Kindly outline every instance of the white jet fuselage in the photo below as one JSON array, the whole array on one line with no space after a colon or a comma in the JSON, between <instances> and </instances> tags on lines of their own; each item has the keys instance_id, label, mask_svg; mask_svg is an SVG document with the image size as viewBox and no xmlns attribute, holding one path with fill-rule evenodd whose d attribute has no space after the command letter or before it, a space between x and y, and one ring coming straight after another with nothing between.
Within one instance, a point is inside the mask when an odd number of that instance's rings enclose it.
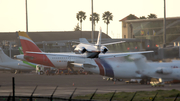
<instances>
[{"instance_id":1,"label":"white jet fuselage","mask_svg":"<svg viewBox=\"0 0 180 101\"><path fill-rule=\"evenodd\" d=\"M122 78L126 79L125 78L129 79L134 78L142 78L142 76L136 73L137 69L135 66L134 62L127 62L124 57L120 57L118 58L110 58L98 59L100 58L92 59L87 59L87 58L82 60L82 59L77 60L76 63L79 62L79 63L90 64L95 66L97 67L84 67L84 70L87 71L88 71L99 74L103 76L107 76L117 78Z\"/></svg>"},{"instance_id":2,"label":"white jet fuselage","mask_svg":"<svg viewBox=\"0 0 180 101\"><path fill-rule=\"evenodd\" d=\"M151 77L155 78L172 79L179 79L180 81L180 63L176 62L165 62L161 63L155 62L148 62L147 65L149 66L148 69L140 71L137 68L134 62L128 62L125 57L118 57L120 58L115 58L97 59L84 59L83 62L85 64L90 64L98 66L95 68L83 68L87 71L90 71L94 73L100 74L100 75L112 77L117 78L124 78L130 79L135 78L133 79L140 78L148 78L146 77L153 78ZM82 64L82 61L81 62Z\"/></svg>"}]
</instances>

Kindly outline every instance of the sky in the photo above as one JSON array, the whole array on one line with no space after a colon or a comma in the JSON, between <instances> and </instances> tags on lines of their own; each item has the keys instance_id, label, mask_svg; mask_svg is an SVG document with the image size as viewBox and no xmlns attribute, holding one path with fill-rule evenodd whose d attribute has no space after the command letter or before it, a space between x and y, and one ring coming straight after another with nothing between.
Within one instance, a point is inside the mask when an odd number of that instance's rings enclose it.
<instances>
[{"instance_id":1,"label":"sky","mask_svg":"<svg viewBox=\"0 0 180 101\"><path fill-rule=\"evenodd\" d=\"M86 14L87 18L83 21L82 26L82 30L85 31L91 31L92 27L91 23L89 19L91 12L91 0L27 0L28 2L28 28L29 32L46 31L73 31L78 22L76 15L79 11L83 11L87 13ZM122 36L121 22L118 21L122 19L130 14L134 14L138 17L143 16L147 17L150 13L156 14L158 18L163 18L164 16L164 0L93 0L93 5L94 9L93 10L100 15L100 20L96 25L95 30L98 32L101 26L102 30L102 31L106 33L107 27L107 26L102 19L102 16L104 12L109 11L112 13L113 17L113 21L110 21L108 32L109 35L113 38L121 38ZM26 31L26 25L25 4L25 0L0 0L0 32L7 32ZM180 5L180 0L166 0L166 16L169 17L180 17L180 8L179 3Z\"/></svg>"}]
</instances>

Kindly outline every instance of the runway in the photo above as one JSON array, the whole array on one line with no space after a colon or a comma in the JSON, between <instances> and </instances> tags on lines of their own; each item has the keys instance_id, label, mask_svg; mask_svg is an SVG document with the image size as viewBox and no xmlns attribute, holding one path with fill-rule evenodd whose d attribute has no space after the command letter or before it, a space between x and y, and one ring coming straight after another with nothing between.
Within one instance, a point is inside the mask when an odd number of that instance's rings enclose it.
<instances>
[{"instance_id":1,"label":"runway","mask_svg":"<svg viewBox=\"0 0 180 101\"><path fill-rule=\"evenodd\" d=\"M117 92L119 92L123 91L128 92L143 91L160 90L170 90L175 89L180 90L180 84L166 84L165 87L151 87L150 85L132 84L125 84L125 82L116 82L115 84L111 81L107 81L102 79L102 76L98 75L56 75L52 76L42 75L38 75L34 73L22 74L18 74L4 73L0 72L0 96L8 96L11 91L12 93L12 77L16 78L15 79L15 95L18 96L30 96L37 84L38 86L34 94L36 96L51 96L51 95L56 87L57 85L58 87L58 88L55 93L54 96L59 97L68 97L71 95L75 88L77 88L76 93L75 91L74 96L81 95L92 94L98 88L97 93L115 92L113 91L117 90Z\"/></svg>"}]
</instances>

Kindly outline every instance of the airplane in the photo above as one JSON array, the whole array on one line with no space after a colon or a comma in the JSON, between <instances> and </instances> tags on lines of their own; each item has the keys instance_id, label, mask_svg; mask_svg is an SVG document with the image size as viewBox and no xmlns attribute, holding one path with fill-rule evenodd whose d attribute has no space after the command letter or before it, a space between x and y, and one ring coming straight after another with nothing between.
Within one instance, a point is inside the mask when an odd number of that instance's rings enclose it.
<instances>
[{"instance_id":1,"label":"airplane","mask_svg":"<svg viewBox=\"0 0 180 101\"><path fill-rule=\"evenodd\" d=\"M98 37L97 42L96 44L92 44L88 42L85 38L80 38L79 40L81 41L79 42L72 41L72 42L77 43L79 43L74 50L75 53L78 54L85 54L87 58L98 58L100 53L106 54L104 53L108 54L107 51L108 53L108 48L104 45L110 45L120 43L126 42L124 41L116 42L101 44L101 37L102 31L101 27L99 33Z\"/></svg>"},{"instance_id":2,"label":"airplane","mask_svg":"<svg viewBox=\"0 0 180 101\"><path fill-rule=\"evenodd\" d=\"M5 54L1 48L0 49L0 68L1 70L16 71L18 70L23 71L28 71L35 70L34 66L33 65L28 63L29 62L19 61L21 60L16 60L12 59Z\"/></svg>"},{"instance_id":3,"label":"airplane","mask_svg":"<svg viewBox=\"0 0 180 101\"><path fill-rule=\"evenodd\" d=\"M164 62L160 63L156 62L145 62L147 61L146 57L142 56L144 55L138 54L136 54L129 57L129 58L133 60L134 60L136 66L138 70L137 72L142 75L145 76L153 78L162 79L162 82L169 81L173 80L174 79L180 80L180 65L178 60L170 62Z\"/></svg>"},{"instance_id":4,"label":"airplane","mask_svg":"<svg viewBox=\"0 0 180 101\"><path fill-rule=\"evenodd\" d=\"M66 68L70 65L68 64L72 64L76 62L76 60L84 60L88 58L86 56L72 53L48 53L41 51L28 35L24 32L18 32L22 48L23 48L24 57L23 58L28 61L34 63L43 65L52 67L61 68ZM154 52L152 51L144 51L140 52L131 52L125 53L111 54L103 55L99 55L99 58L116 57L120 57L130 55L130 54L145 53Z\"/></svg>"}]
</instances>

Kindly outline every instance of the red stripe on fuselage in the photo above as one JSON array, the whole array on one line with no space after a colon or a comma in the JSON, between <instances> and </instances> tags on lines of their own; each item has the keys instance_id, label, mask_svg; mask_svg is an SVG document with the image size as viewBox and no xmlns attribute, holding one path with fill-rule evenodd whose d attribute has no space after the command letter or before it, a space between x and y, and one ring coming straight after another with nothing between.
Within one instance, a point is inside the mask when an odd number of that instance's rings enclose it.
<instances>
[{"instance_id":1,"label":"red stripe on fuselage","mask_svg":"<svg viewBox=\"0 0 180 101\"><path fill-rule=\"evenodd\" d=\"M101 64L99 59L95 59L95 61L98 66L100 71L100 75L104 75L103 76L105 75L103 66Z\"/></svg>"},{"instance_id":2,"label":"red stripe on fuselage","mask_svg":"<svg viewBox=\"0 0 180 101\"><path fill-rule=\"evenodd\" d=\"M41 52L41 50L33 43L27 40L21 39L20 39L22 47L24 54L26 54L26 51L37 52Z\"/></svg>"}]
</instances>

